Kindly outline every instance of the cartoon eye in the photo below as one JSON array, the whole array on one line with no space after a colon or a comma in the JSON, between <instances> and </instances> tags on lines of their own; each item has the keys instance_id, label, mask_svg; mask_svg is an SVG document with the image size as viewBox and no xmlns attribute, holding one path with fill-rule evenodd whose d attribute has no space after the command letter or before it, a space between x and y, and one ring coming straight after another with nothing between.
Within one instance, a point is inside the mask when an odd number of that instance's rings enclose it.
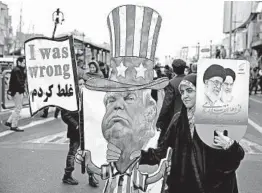
<instances>
[{"instance_id":1,"label":"cartoon eye","mask_svg":"<svg viewBox=\"0 0 262 193\"><path fill-rule=\"evenodd\" d=\"M135 96L132 94L128 95L126 98L125 96L125 100L127 100L131 101L135 100Z\"/></svg>"},{"instance_id":2,"label":"cartoon eye","mask_svg":"<svg viewBox=\"0 0 262 193\"><path fill-rule=\"evenodd\" d=\"M111 104L109 103L115 102L115 99L113 98L108 98L106 104Z\"/></svg>"},{"instance_id":3,"label":"cartoon eye","mask_svg":"<svg viewBox=\"0 0 262 193\"><path fill-rule=\"evenodd\" d=\"M126 100L134 100L134 97L126 97Z\"/></svg>"}]
</instances>

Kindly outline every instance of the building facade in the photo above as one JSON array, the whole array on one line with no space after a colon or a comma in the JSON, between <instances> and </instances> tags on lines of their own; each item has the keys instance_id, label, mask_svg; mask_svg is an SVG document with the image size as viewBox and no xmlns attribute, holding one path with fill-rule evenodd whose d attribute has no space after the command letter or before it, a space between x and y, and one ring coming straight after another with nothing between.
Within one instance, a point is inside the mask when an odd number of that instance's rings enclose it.
<instances>
[{"instance_id":1,"label":"building facade","mask_svg":"<svg viewBox=\"0 0 262 193\"><path fill-rule=\"evenodd\" d=\"M107 64L111 63L110 62L110 46L109 44L105 42L101 44L97 43L96 43L85 35L83 32L79 32L78 30L74 30L74 31L57 35L56 37L60 37L68 35L72 35L74 38L74 44L75 52L77 56L77 58L83 60L85 64L88 64L92 59L93 58L98 61L101 61Z\"/></svg>"},{"instance_id":2,"label":"building facade","mask_svg":"<svg viewBox=\"0 0 262 193\"><path fill-rule=\"evenodd\" d=\"M240 53L246 56L248 52L253 61L258 60L262 53L262 1L226 1L224 4L224 16L223 31L226 36L222 43L229 52L230 43L231 43L231 53L232 53L231 57L234 57L234 53ZM250 65L253 67L259 64L262 68L261 64L254 63ZM229 37L231 33L231 41L229 43L230 38Z\"/></svg>"},{"instance_id":3,"label":"building facade","mask_svg":"<svg viewBox=\"0 0 262 193\"><path fill-rule=\"evenodd\" d=\"M12 19L9 13L8 5L0 1L0 57L3 57L4 55L8 55L10 48L12 44L12 36L13 34L11 24Z\"/></svg>"}]
</instances>

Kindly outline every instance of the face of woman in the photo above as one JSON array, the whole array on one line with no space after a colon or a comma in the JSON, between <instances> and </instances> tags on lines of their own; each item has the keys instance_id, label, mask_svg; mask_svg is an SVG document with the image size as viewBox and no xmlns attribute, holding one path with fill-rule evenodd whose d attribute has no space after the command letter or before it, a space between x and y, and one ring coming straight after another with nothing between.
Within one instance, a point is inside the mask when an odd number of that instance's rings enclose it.
<instances>
[{"instance_id":1,"label":"face of woman","mask_svg":"<svg viewBox=\"0 0 262 193\"><path fill-rule=\"evenodd\" d=\"M181 85L180 90L181 94L181 98L183 102L186 107L187 108L189 109L193 107L194 105L195 107L196 99L196 91L192 88L186 85Z\"/></svg>"},{"instance_id":2,"label":"face of woman","mask_svg":"<svg viewBox=\"0 0 262 193\"><path fill-rule=\"evenodd\" d=\"M78 82L78 84L81 90L82 87L84 87L84 83L85 83L83 79L80 79Z\"/></svg>"},{"instance_id":3,"label":"face of woman","mask_svg":"<svg viewBox=\"0 0 262 193\"><path fill-rule=\"evenodd\" d=\"M93 64L91 64L90 67L90 72L92 73L96 73L96 66Z\"/></svg>"}]
</instances>

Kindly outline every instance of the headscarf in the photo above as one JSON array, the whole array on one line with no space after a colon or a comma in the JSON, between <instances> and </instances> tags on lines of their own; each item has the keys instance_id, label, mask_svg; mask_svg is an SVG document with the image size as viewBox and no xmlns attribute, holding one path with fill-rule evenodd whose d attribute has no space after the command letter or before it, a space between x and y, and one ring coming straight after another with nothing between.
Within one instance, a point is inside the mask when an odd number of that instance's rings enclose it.
<instances>
[{"instance_id":1,"label":"headscarf","mask_svg":"<svg viewBox=\"0 0 262 193\"><path fill-rule=\"evenodd\" d=\"M179 85L179 87L178 87L181 94L181 86L184 85L185 85L191 88L195 91L196 91L196 74L190 74L184 77L184 78ZM188 109L187 108L187 113L189 124L189 126L192 139L193 137L195 125L195 115L194 117L195 109L195 104L192 108Z\"/></svg>"},{"instance_id":2,"label":"headscarf","mask_svg":"<svg viewBox=\"0 0 262 193\"><path fill-rule=\"evenodd\" d=\"M92 64L96 66L96 72L94 73L89 72L86 74L89 74L101 77L102 79L104 77L103 74L100 69L98 62L94 60L92 60L92 61L88 63L89 69L91 64L92 66Z\"/></svg>"}]
</instances>

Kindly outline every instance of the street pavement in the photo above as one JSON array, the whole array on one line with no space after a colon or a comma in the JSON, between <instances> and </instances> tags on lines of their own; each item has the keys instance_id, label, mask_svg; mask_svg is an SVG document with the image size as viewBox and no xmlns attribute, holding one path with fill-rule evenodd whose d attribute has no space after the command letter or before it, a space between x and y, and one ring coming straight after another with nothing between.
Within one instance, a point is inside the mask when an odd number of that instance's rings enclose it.
<instances>
[{"instance_id":1,"label":"street pavement","mask_svg":"<svg viewBox=\"0 0 262 193\"><path fill-rule=\"evenodd\" d=\"M75 178L79 181L79 185L75 186L64 185L61 181L63 174L65 165L65 161L68 149L68 140L66 137L66 126L59 117L58 119L53 118L53 113L50 113L48 118L43 119L38 116L33 119L28 119L21 122L25 131L21 133L8 131L7 128L2 128L2 132L0 132L0 193L86 193L102 193L104 182L100 181L100 186L97 188L93 188L88 185L88 179L86 174L81 174L80 170L80 166L76 164L76 169L73 174ZM244 148L246 153L245 157L237 171L238 184L240 193L262 193L262 102L262 95L258 95L250 97L249 120L248 129L244 138L240 143ZM155 193L154 188L151 192Z\"/></svg>"}]
</instances>

